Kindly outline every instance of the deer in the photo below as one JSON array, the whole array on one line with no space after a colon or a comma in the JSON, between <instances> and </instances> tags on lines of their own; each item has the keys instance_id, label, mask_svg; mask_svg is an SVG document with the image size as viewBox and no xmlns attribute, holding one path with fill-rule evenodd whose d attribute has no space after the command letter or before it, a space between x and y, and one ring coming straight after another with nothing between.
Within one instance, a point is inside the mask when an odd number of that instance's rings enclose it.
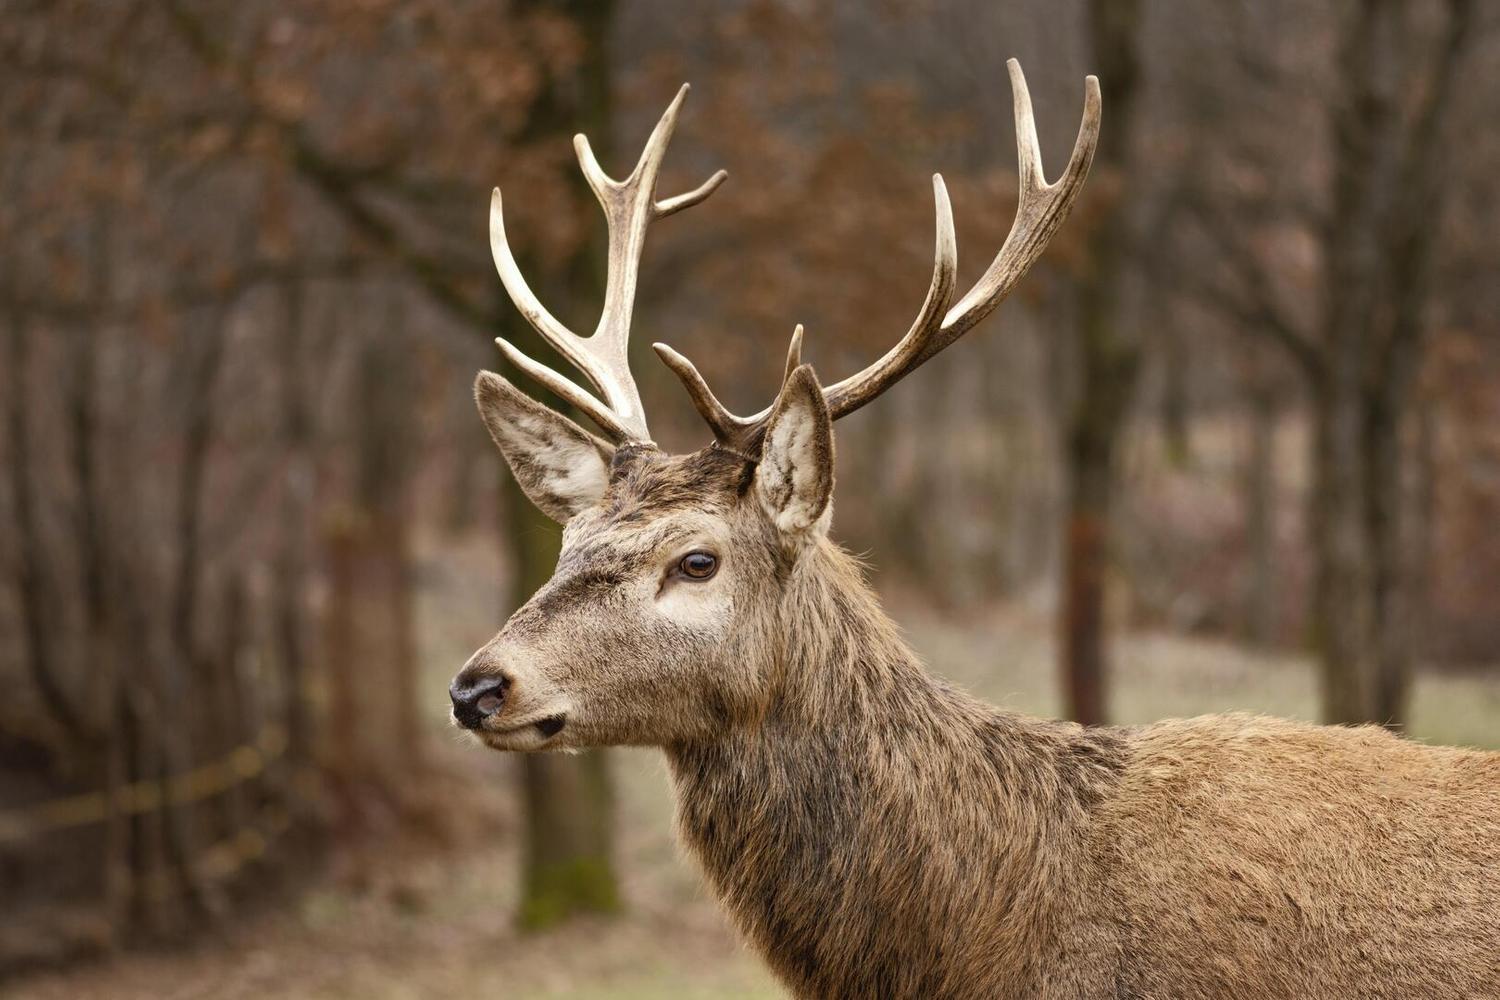
<instances>
[{"instance_id":1,"label":"deer","mask_svg":"<svg viewBox=\"0 0 1500 1000\"><path fill-rule=\"evenodd\" d=\"M928 672L882 609L857 560L829 538L835 466L832 422L871 402L990 315L1038 259L1079 195L1097 143L1102 105L1097 79L1088 77L1079 135L1060 179L1046 181L1025 76L1010 60L1021 189L1013 228L981 278L955 302L956 247L949 195L935 174L936 257L928 292L906 334L868 368L825 387L802 357L802 327L795 329L774 402L749 417L726 410L690 360L660 342L653 349L680 380L714 440L692 454L668 455L653 442L626 358L634 295L647 226L707 199L728 176L720 170L693 191L658 199L656 181L687 87L672 101L625 180L606 175L582 135L574 138L579 164L607 219L609 255L602 317L588 338L565 328L530 290L507 243L500 190L492 195L489 233L499 277L523 317L592 385L590 389L499 340L511 363L596 424L597 434L488 371L477 375L474 394L485 425L527 497L563 529L556 572L459 671L450 688L453 723L495 751L542 752L623 745L661 748L675 792L677 833L738 930L793 996L812 998L1500 998L1500 753L1422 745L1377 727L1330 727L1234 713L1128 727L1091 727L1022 715L983 703Z\"/></svg>"}]
</instances>

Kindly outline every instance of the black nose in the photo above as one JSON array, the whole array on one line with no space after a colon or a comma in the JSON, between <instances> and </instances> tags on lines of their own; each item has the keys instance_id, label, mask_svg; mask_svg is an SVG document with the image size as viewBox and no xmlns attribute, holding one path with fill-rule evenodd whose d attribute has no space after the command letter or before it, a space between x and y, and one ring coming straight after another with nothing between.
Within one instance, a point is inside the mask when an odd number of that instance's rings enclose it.
<instances>
[{"instance_id":1,"label":"black nose","mask_svg":"<svg viewBox=\"0 0 1500 1000\"><path fill-rule=\"evenodd\" d=\"M479 729L484 719L501 711L509 681L505 676L486 675L474 676L463 670L449 687L454 716L460 725L469 729Z\"/></svg>"}]
</instances>

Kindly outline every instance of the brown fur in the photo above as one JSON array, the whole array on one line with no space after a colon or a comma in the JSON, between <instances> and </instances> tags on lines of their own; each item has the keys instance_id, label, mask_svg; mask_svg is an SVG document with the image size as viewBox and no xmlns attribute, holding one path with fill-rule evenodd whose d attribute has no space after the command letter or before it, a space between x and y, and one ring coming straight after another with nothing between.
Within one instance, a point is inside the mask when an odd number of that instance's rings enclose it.
<instances>
[{"instance_id":1,"label":"brown fur","mask_svg":"<svg viewBox=\"0 0 1500 1000\"><path fill-rule=\"evenodd\" d=\"M568 521L557 574L464 669L471 674L502 673L513 682L505 720L565 712L569 724L552 740L486 729L479 738L500 749L528 749L627 743L664 746L677 794L680 832L737 925L797 997L1292 998L1500 998L1500 754L1421 746L1374 728L1342 729L1231 715L1104 730L1023 717L986 706L929 675L901 640L850 557L826 539L826 489L833 459L826 413L807 406L787 418L812 422L779 439L811 442L793 453L767 455L773 474L717 448L674 459L646 447L614 455L604 493ZM708 583L677 582L671 571L685 546L713 548L723 565Z\"/></svg>"},{"instance_id":2,"label":"brown fur","mask_svg":"<svg viewBox=\"0 0 1500 1000\"><path fill-rule=\"evenodd\" d=\"M789 613L817 627L789 630L788 689L760 726L708 744L669 747L683 834L740 927L799 997L1297 997L1500 997L1500 755L1419 746L1376 728L1338 729L1239 715L1168 721L1136 729L1091 729L997 712L930 678L894 634L849 558L828 544L799 565L789 589Z\"/></svg>"}]
</instances>

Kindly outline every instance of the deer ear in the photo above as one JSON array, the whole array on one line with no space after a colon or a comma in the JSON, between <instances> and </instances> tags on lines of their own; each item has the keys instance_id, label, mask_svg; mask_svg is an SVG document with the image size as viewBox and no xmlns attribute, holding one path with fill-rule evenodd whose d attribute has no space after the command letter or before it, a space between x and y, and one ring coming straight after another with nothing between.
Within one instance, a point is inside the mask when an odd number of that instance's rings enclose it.
<instances>
[{"instance_id":1,"label":"deer ear","mask_svg":"<svg viewBox=\"0 0 1500 1000\"><path fill-rule=\"evenodd\" d=\"M810 365L801 365L791 374L778 398L764 435L761 459L755 473L755 490L768 514L784 533L826 532L834 478L832 423L823 392Z\"/></svg>"},{"instance_id":2,"label":"deer ear","mask_svg":"<svg viewBox=\"0 0 1500 1000\"><path fill-rule=\"evenodd\" d=\"M565 417L519 391L511 382L496 374L482 370L477 377L474 389L477 406L490 434L507 461L527 497L546 515L562 524L596 502L606 490L614 448Z\"/></svg>"}]
</instances>

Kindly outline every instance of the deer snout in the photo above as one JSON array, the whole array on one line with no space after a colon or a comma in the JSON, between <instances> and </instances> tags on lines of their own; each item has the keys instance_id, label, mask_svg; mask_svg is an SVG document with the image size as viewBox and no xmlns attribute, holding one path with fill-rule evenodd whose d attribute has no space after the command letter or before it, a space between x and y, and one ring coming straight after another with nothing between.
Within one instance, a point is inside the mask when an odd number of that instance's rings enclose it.
<instances>
[{"instance_id":1,"label":"deer snout","mask_svg":"<svg viewBox=\"0 0 1500 1000\"><path fill-rule=\"evenodd\" d=\"M511 682L510 677L504 674L481 674L467 667L459 673L449 687L455 721L465 728L473 730L480 728L484 720L500 712L504 705L506 694Z\"/></svg>"}]
</instances>

